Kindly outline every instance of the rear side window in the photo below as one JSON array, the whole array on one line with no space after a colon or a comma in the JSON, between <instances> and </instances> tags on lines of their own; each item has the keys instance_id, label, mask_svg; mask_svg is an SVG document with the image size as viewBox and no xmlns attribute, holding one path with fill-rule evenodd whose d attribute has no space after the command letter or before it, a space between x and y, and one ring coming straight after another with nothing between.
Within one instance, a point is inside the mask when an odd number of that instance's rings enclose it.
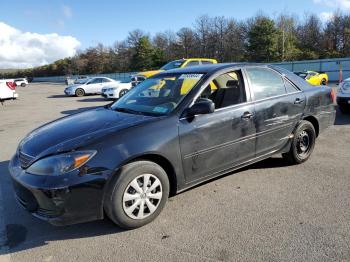
<instances>
[{"instance_id":1,"label":"rear side window","mask_svg":"<svg viewBox=\"0 0 350 262\"><path fill-rule=\"evenodd\" d=\"M201 61L201 62L203 65L208 64L213 64L213 62L209 61Z\"/></svg>"},{"instance_id":2,"label":"rear side window","mask_svg":"<svg viewBox=\"0 0 350 262\"><path fill-rule=\"evenodd\" d=\"M96 78L92 80L89 84L94 84L103 82L102 81L102 79L100 78Z\"/></svg>"},{"instance_id":3,"label":"rear side window","mask_svg":"<svg viewBox=\"0 0 350 262\"><path fill-rule=\"evenodd\" d=\"M199 61L192 61L188 62L188 64L186 66L186 67L197 66L199 65Z\"/></svg>"},{"instance_id":4,"label":"rear side window","mask_svg":"<svg viewBox=\"0 0 350 262\"><path fill-rule=\"evenodd\" d=\"M251 83L252 88L252 92L254 93L255 100L258 100L276 96L286 94L286 91L283 78L277 73L269 69L263 68L247 68L246 70Z\"/></svg>"}]
</instances>

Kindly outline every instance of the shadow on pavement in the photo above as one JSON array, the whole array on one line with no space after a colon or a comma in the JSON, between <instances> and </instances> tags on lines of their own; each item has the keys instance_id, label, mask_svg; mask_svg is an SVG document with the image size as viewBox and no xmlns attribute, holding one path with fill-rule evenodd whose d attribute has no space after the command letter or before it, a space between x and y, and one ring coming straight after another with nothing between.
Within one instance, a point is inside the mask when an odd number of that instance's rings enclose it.
<instances>
[{"instance_id":1,"label":"shadow on pavement","mask_svg":"<svg viewBox=\"0 0 350 262\"><path fill-rule=\"evenodd\" d=\"M4 189L4 206L6 211L5 215L5 219L7 231L8 244L9 250L6 252L9 254L34 248L47 245L51 241L86 238L123 232L124 230L118 227L108 219L74 225L62 227L56 227L38 219L33 217L18 204L15 199L8 168L9 161L0 162L0 180L2 188Z\"/></svg>"},{"instance_id":2,"label":"shadow on pavement","mask_svg":"<svg viewBox=\"0 0 350 262\"><path fill-rule=\"evenodd\" d=\"M334 125L350 125L350 109L349 112L345 113L340 112L339 108L337 107L336 117Z\"/></svg>"},{"instance_id":3,"label":"shadow on pavement","mask_svg":"<svg viewBox=\"0 0 350 262\"><path fill-rule=\"evenodd\" d=\"M96 97L94 98L88 98L77 100L79 102L108 102L105 98L101 97Z\"/></svg>"},{"instance_id":4,"label":"shadow on pavement","mask_svg":"<svg viewBox=\"0 0 350 262\"><path fill-rule=\"evenodd\" d=\"M49 98L68 98L69 96L62 94L58 95L53 95L46 97Z\"/></svg>"}]
</instances>

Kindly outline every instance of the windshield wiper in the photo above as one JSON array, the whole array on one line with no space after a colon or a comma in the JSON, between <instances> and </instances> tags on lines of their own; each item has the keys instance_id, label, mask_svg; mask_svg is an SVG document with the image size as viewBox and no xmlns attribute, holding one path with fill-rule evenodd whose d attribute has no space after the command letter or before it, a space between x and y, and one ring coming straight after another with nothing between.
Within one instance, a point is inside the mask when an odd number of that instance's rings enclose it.
<instances>
[{"instance_id":1,"label":"windshield wiper","mask_svg":"<svg viewBox=\"0 0 350 262\"><path fill-rule=\"evenodd\" d=\"M122 108L118 107L113 109L115 110L115 111L127 113L134 114L143 114L142 112L126 108Z\"/></svg>"},{"instance_id":2,"label":"windshield wiper","mask_svg":"<svg viewBox=\"0 0 350 262\"><path fill-rule=\"evenodd\" d=\"M161 114L149 112L144 112L130 109L126 108L122 108L119 107L112 109L119 112L121 112L133 114L143 115L150 116L162 116L166 114Z\"/></svg>"}]
</instances>

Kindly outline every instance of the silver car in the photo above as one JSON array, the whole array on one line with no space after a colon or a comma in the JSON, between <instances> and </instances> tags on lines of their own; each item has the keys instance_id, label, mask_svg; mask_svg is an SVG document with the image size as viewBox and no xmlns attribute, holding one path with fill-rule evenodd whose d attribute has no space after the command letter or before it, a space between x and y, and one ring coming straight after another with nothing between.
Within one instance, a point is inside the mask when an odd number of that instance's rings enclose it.
<instances>
[{"instance_id":1,"label":"silver car","mask_svg":"<svg viewBox=\"0 0 350 262\"><path fill-rule=\"evenodd\" d=\"M80 97L84 96L88 94L100 94L102 93L102 89L107 86L113 87L117 87L120 82L107 77L93 77L86 79L82 80L75 84L69 85L64 91L66 95L71 96L75 96Z\"/></svg>"},{"instance_id":2,"label":"silver car","mask_svg":"<svg viewBox=\"0 0 350 262\"><path fill-rule=\"evenodd\" d=\"M340 83L339 87L339 91L337 95L337 103L341 112L345 113L350 111L350 78L348 78L344 80L344 81Z\"/></svg>"}]
</instances>

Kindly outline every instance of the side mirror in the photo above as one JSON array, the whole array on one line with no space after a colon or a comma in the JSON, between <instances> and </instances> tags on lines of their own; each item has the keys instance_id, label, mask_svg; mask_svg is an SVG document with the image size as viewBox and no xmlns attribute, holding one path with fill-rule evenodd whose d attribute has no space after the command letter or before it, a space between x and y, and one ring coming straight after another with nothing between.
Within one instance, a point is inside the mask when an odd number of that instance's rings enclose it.
<instances>
[{"instance_id":1,"label":"side mirror","mask_svg":"<svg viewBox=\"0 0 350 262\"><path fill-rule=\"evenodd\" d=\"M204 114L209 114L214 112L215 108L215 104L209 99L200 99L199 101L194 104L193 105L193 106L188 109L188 115L192 116Z\"/></svg>"}]
</instances>

